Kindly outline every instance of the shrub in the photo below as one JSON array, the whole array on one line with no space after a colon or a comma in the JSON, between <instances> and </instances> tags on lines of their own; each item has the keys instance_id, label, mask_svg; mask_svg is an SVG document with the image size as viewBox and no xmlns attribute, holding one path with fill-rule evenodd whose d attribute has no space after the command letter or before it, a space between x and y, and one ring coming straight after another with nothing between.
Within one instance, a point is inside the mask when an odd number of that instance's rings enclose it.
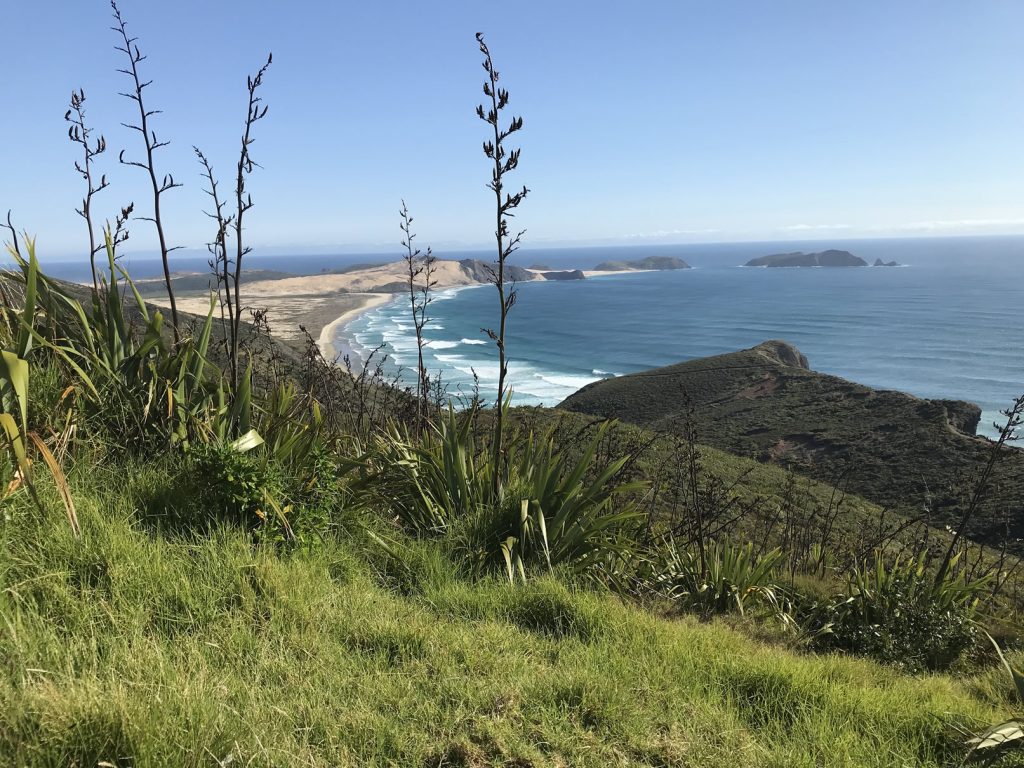
<instances>
[{"instance_id":1,"label":"shrub","mask_svg":"<svg viewBox=\"0 0 1024 768\"><path fill-rule=\"evenodd\" d=\"M949 668L976 639L977 627L974 621L979 583L969 583L949 572L939 580L926 570L924 555L904 562L899 559L888 567L880 553L876 555L873 562L856 565L848 580L845 594L818 609L814 621L817 626L829 630L818 635L817 645L867 656L911 670L937 670Z\"/></svg>"},{"instance_id":2,"label":"shrub","mask_svg":"<svg viewBox=\"0 0 1024 768\"><path fill-rule=\"evenodd\" d=\"M193 467L199 486L199 496L210 517L252 526L263 515L265 477L263 464L253 454L245 454L230 445L215 442L197 445L193 455Z\"/></svg>"},{"instance_id":3,"label":"shrub","mask_svg":"<svg viewBox=\"0 0 1024 768\"><path fill-rule=\"evenodd\" d=\"M454 535L453 549L461 561L477 572L501 571L511 580L525 580L528 570L561 568L590 577L612 578L622 560L635 551L640 513L626 502L615 506L621 497L639 487L637 483L621 483L618 478L627 458L601 465L596 452L608 426L603 426L578 458L571 459L557 449L552 433L508 443L508 470L502 472L501 493L494 495L492 479L496 469L492 459L476 447L470 417L460 422L451 411L436 433L415 440L396 434L380 440L373 459L376 471L369 483L382 505L409 531L418 535Z\"/></svg>"},{"instance_id":4,"label":"shrub","mask_svg":"<svg viewBox=\"0 0 1024 768\"><path fill-rule=\"evenodd\" d=\"M435 430L428 430L418 439L394 429L389 435L378 438L371 460L374 470L366 485L381 504L393 514L405 529L417 535L437 535L447 533L453 521L461 519L478 507L489 504L493 497L490 484L494 465L478 451L472 429L472 417L461 419L450 409L447 416Z\"/></svg>"},{"instance_id":5,"label":"shrub","mask_svg":"<svg viewBox=\"0 0 1024 768\"><path fill-rule=\"evenodd\" d=\"M702 569L700 558L692 552L678 548L672 540L668 538L661 556L654 582L656 588L678 602L682 607L708 615L736 612L742 614L749 603L760 602L776 608L780 605L778 591L773 582L774 574L784 555L777 549L760 556L755 556L752 544L740 545L726 541L709 543L705 549L706 566Z\"/></svg>"}]
</instances>

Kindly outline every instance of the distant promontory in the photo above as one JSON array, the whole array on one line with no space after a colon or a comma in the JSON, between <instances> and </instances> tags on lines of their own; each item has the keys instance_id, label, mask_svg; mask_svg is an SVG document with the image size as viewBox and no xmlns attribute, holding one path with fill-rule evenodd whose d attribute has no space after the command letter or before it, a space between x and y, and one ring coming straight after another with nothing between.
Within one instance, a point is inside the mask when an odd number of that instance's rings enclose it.
<instances>
[{"instance_id":1,"label":"distant promontory","mask_svg":"<svg viewBox=\"0 0 1024 768\"><path fill-rule=\"evenodd\" d=\"M675 270L691 268L689 264L681 258L665 256L653 256L641 259L624 261L609 261L600 263L594 267L592 271L602 271L609 272L613 271L646 270Z\"/></svg>"},{"instance_id":2,"label":"distant promontory","mask_svg":"<svg viewBox=\"0 0 1024 768\"><path fill-rule=\"evenodd\" d=\"M847 251L831 249L815 253L796 252L768 255L750 260L744 265L750 267L859 267L868 266L867 262Z\"/></svg>"}]
</instances>

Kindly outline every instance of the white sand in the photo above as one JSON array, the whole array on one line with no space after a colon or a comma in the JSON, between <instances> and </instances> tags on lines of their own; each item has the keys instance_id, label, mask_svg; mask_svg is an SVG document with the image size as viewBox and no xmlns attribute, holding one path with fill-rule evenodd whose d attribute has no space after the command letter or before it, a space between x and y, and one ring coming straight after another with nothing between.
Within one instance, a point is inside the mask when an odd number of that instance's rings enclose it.
<instances>
[{"instance_id":1,"label":"white sand","mask_svg":"<svg viewBox=\"0 0 1024 768\"><path fill-rule=\"evenodd\" d=\"M593 270L584 270L584 274L586 278L590 278L597 277L614 275L629 274L657 271L658 270L644 269L626 269L622 270L611 270L607 271Z\"/></svg>"},{"instance_id":2,"label":"white sand","mask_svg":"<svg viewBox=\"0 0 1024 768\"><path fill-rule=\"evenodd\" d=\"M383 305L394 299L398 294L384 293L369 293L352 296L364 299L366 303L347 311L321 329L317 342L324 357L331 362L337 359L338 353L332 342L337 330L345 324L355 319L360 315L372 309Z\"/></svg>"},{"instance_id":3,"label":"white sand","mask_svg":"<svg viewBox=\"0 0 1024 768\"><path fill-rule=\"evenodd\" d=\"M386 287L391 291L396 284L406 284L408 277L404 261L387 264L339 274L326 273L252 282L243 286L247 300L262 296L280 296L290 294L321 294L343 290L355 293L373 293L384 292ZM434 277L437 289L479 284L462 269L459 262L451 260L438 260L435 264Z\"/></svg>"}]
</instances>

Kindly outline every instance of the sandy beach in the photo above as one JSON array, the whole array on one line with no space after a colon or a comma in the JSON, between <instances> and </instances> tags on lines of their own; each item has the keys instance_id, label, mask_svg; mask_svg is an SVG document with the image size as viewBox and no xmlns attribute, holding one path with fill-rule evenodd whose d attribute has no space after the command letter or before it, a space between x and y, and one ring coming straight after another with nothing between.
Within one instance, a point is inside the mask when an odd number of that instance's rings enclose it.
<instances>
[{"instance_id":1,"label":"sandy beach","mask_svg":"<svg viewBox=\"0 0 1024 768\"><path fill-rule=\"evenodd\" d=\"M645 269L624 269L622 270L609 270L605 271L599 270L584 270L583 273L586 278L590 278L614 275L630 274L655 271L657 270Z\"/></svg>"},{"instance_id":2,"label":"sandy beach","mask_svg":"<svg viewBox=\"0 0 1024 768\"><path fill-rule=\"evenodd\" d=\"M361 313L382 305L397 296L406 293L408 276L404 262L396 262L336 272L253 280L242 284L243 307L265 310L270 329L276 338L298 345L304 343L305 333L316 340L325 358L335 360L352 350L337 349L334 342L338 329ZM434 271L434 291L481 285L480 272L465 268L460 262L452 260L437 260ZM177 307L184 312L204 316L209 310L209 290L194 290L177 292ZM626 269L609 271L586 270L583 275L588 278L637 273L651 270ZM154 303L167 307L166 299L158 294L147 297ZM530 270L539 279L544 279L541 274L544 270ZM249 315L247 311L243 317L248 321Z\"/></svg>"},{"instance_id":3,"label":"sandy beach","mask_svg":"<svg viewBox=\"0 0 1024 768\"><path fill-rule=\"evenodd\" d=\"M401 261L342 272L256 280L242 284L242 302L244 307L266 309L268 322L274 337L300 345L304 338L303 330L316 340L325 358L334 360L348 351L336 349L333 340L339 328L363 312L379 306L408 291L405 264ZM437 260L433 274L434 290L481 285L479 281L456 261ZM209 309L209 291L192 291L176 293L176 302L180 311L205 316ZM166 298L158 294L147 297L150 302L166 307Z\"/></svg>"},{"instance_id":4,"label":"sandy beach","mask_svg":"<svg viewBox=\"0 0 1024 768\"><path fill-rule=\"evenodd\" d=\"M362 304L345 311L331 322L323 326L318 335L317 342L324 357L329 361L334 361L346 354L348 350L335 348L334 337L337 330L360 315L372 309L383 305L396 298L397 294L383 293L369 293L365 294L348 294L350 298L363 300Z\"/></svg>"}]
</instances>

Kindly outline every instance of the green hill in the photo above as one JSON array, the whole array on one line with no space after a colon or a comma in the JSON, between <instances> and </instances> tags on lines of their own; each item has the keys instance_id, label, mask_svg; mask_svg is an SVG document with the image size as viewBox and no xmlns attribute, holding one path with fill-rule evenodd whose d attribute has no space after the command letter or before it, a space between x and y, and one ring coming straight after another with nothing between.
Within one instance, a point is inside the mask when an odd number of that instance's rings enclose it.
<instances>
[{"instance_id":1,"label":"green hill","mask_svg":"<svg viewBox=\"0 0 1024 768\"><path fill-rule=\"evenodd\" d=\"M933 523L951 523L962 486L988 459L991 442L973 435L981 412L976 406L959 401L919 399L899 392L881 391L809 369L806 358L786 342L772 341L744 351L711 357L593 383L566 399L559 407L595 416L618 418L657 430L680 432L686 419L688 403L701 441L726 451L796 469L828 484L843 477L851 490L879 504L920 515L923 508L931 509ZM999 504L1014 511L1024 507L1024 453L1010 449L1000 466ZM997 536L999 525L990 518L979 520L972 533L981 539ZM1024 536L1024 515L1014 515L1009 522L1013 538Z\"/></svg>"}]
</instances>

